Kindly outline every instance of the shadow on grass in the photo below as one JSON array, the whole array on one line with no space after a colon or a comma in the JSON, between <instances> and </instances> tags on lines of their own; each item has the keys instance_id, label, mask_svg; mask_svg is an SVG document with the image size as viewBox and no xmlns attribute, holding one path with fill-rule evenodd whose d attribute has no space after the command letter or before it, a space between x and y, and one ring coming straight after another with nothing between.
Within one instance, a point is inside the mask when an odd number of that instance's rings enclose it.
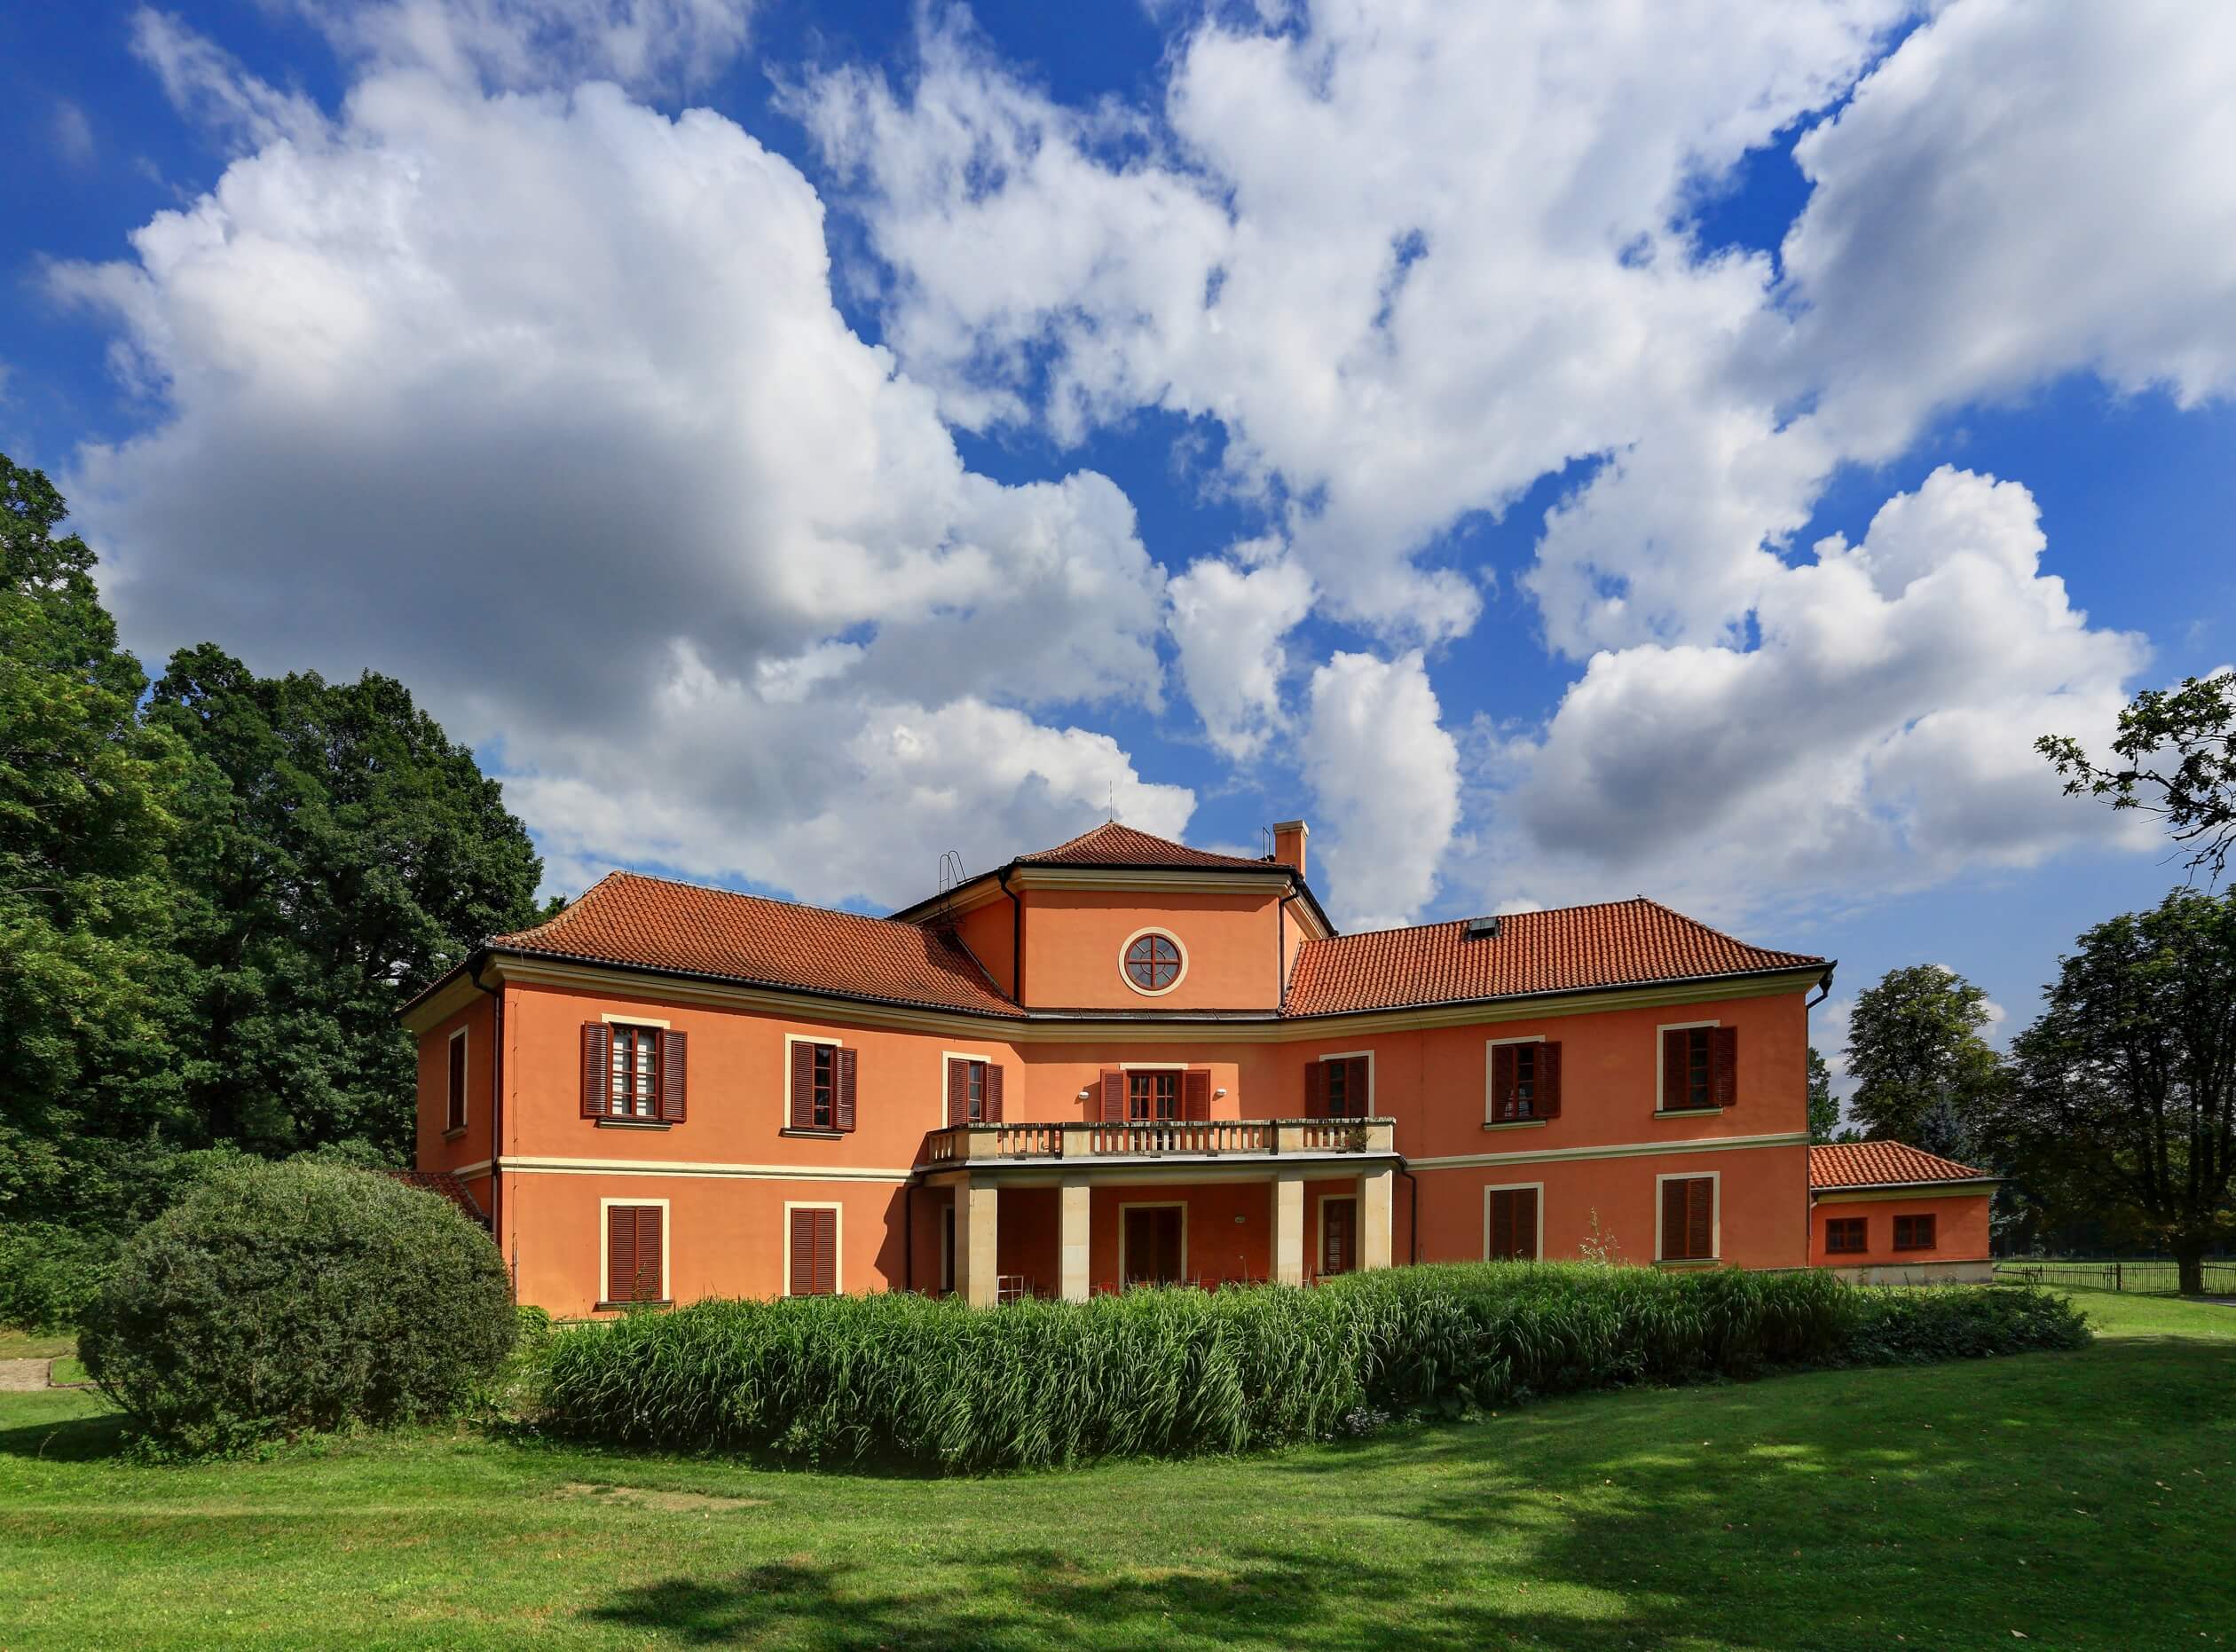
<instances>
[{"instance_id":1,"label":"shadow on grass","mask_svg":"<svg viewBox=\"0 0 2236 1652\"><path fill-rule=\"evenodd\" d=\"M0 1456L40 1459L50 1461L83 1462L114 1457L122 1452L127 1420L120 1412L89 1417L75 1417L0 1429Z\"/></svg>"},{"instance_id":2,"label":"shadow on grass","mask_svg":"<svg viewBox=\"0 0 2236 1652\"><path fill-rule=\"evenodd\" d=\"M675 1576L621 1592L587 1613L588 1621L704 1645L770 1640L846 1647L1206 1640L1252 1648L1286 1646L1824 1647L1980 1644L2018 1629L2035 1641L2109 1646L2208 1645L2236 1616L2236 1577L2199 1570L2187 1533L2230 1529L2236 1505L2219 1465L2236 1452L2236 1420L2213 1404L2236 1389L2236 1346L2195 1342L2103 1345L2085 1354L2000 1358L1890 1372L1663 1391L1622 1406L1593 1396L1524 1410L1481 1426L1428 1427L1253 1466L1272 1477L1309 1476L1311 1506L1328 1513L1287 1542L1249 1541L1211 1526L1159 1549L1129 1535L1123 1492L1090 1470L1077 1476L1078 1534L1005 1547L998 1524L983 1551L929 1551L897 1580L891 1566L799 1553L720 1576Z\"/></svg>"}]
</instances>

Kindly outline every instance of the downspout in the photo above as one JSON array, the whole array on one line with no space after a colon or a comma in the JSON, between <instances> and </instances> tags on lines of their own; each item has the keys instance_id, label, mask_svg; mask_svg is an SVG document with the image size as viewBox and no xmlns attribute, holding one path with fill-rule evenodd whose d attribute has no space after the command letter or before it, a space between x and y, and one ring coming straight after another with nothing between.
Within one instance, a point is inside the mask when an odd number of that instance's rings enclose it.
<instances>
[{"instance_id":1,"label":"downspout","mask_svg":"<svg viewBox=\"0 0 2236 1652\"><path fill-rule=\"evenodd\" d=\"M1298 888L1293 881L1289 888L1277 901L1276 947L1277 978L1279 986L1277 1009L1285 1012L1288 974L1285 941L1287 923L1286 906L1298 896Z\"/></svg>"},{"instance_id":2,"label":"downspout","mask_svg":"<svg viewBox=\"0 0 2236 1652\"><path fill-rule=\"evenodd\" d=\"M1814 1142L1805 1151L1803 1252L1802 1264L1805 1270L1817 1265L1815 1259L1815 1244L1814 1224L1815 1191L1808 1173L1807 1156L1813 1146ZM1828 999L1833 977L1832 970L1829 968L1821 981L1817 996L1805 1002L1805 1041L1807 1011Z\"/></svg>"},{"instance_id":3,"label":"downspout","mask_svg":"<svg viewBox=\"0 0 2236 1652\"><path fill-rule=\"evenodd\" d=\"M1008 886L1012 868L1005 865L995 873L1001 888L1012 905L1012 1000L1021 1005L1022 934L1022 912L1020 897Z\"/></svg>"},{"instance_id":4,"label":"downspout","mask_svg":"<svg viewBox=\"0 0 2236 1652\"><path fill-rule=\"evenodd\" d=\"M485 985L480 978L489 958L484 948L477 952L469 964L469 979L476 988L492 996L492 1053L490 1210L492 1236L503 1255L506 1249L501 1222L501 1126L504 1019L503 987ZM508 1257L508 1266L517 1291L517 1257Z\"/></svg>"},{"instance_id":5,"label":"downspout","mask_svg":"<svg viewBox=\"0 0 2236 1652\"><path fill-rule=\"evenodd\" d=\"M904 1187L904 1291L914 1292L913 1245L913 1195L917 1188L912 1178Z\"/></svg>"},{"instance_id":6,"label":"downspout","mask_svg":"<svg viewBox=\"0 0 2236 1652\"><path fill-rule=\"evenodd\" d=\"M1419 1263L1418 1221L1419 1207L1417 1177L1401 1163L1397 1168L1398 1174L1404 1176L1409 1184L1409 1263Z\"/></svg>"}]
</instances>

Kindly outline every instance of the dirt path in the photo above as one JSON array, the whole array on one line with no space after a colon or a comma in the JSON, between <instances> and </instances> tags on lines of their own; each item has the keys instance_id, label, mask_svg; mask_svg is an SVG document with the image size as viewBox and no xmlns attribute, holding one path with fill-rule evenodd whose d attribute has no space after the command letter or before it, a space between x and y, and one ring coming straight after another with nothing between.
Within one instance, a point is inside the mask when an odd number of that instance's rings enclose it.
<instances>
[{"instance_id":1,"label":"dirt path","mask_svg":"<svg viewBox=\"0 0 2236 1652\"><path fill-rule=\"evenodd\" d=\"M0 1359L0 1391L19 1391L43 1390L48 1387L51 1360L46 1358L19 1358L15 1359Z\"/></svg>"}]
</instances>

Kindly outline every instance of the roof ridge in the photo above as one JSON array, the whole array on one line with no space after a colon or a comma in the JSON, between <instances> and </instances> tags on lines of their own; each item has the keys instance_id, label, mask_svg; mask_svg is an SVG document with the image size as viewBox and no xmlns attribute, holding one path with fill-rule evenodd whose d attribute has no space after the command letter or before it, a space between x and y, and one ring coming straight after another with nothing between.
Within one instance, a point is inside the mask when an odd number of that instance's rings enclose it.
<instances>
[{"instance_id":1,"label":"roof ridge","mask_svg":"<svg viewBox=\"0 0 2236 1652\"><path fill-rule=\"evenodd\" d=\"M924 932L925 926L878 915L852 912L840 908L634 870L618 867L605 874L560 913L545 923L553 924L570 914L596 889L617 879L628 878L706 894L744 900L878 925L892 925L900 930ZM509 932L517 934L533 932L533 929Z\"/></svg>"}]
</instances>

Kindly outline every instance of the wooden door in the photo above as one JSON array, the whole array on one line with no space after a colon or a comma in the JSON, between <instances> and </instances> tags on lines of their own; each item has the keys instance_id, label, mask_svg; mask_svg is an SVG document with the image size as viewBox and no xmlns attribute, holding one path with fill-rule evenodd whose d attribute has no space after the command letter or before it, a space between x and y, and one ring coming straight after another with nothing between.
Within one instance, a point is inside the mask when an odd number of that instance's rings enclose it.
<instances>
[{"instance_id":1,"label":"wooden door","mask_svg":"<svg viewBox=\"0 0 2236 1652\"><path fill-rule=\"evenodd\" d=\"M1183 1209L1174 1206L1130 1206L1124 1208L1124 1283L1129 1286L1178 1283L1183 1279L1185 1264Z\"/></svg>"},{"instance_id":2,"label":"wooden door","mask_svg":"<svg viewBox=\"0 0 2236 1652\"><path fill-rule=\"evenodd\" d=\"M1357 1200L1352 1197L1327 1198L1321 1202L1321 1242L1319 1271L1321 1278L1345 1273L1356 1269Z\"/></svg>"}]
</instances>

